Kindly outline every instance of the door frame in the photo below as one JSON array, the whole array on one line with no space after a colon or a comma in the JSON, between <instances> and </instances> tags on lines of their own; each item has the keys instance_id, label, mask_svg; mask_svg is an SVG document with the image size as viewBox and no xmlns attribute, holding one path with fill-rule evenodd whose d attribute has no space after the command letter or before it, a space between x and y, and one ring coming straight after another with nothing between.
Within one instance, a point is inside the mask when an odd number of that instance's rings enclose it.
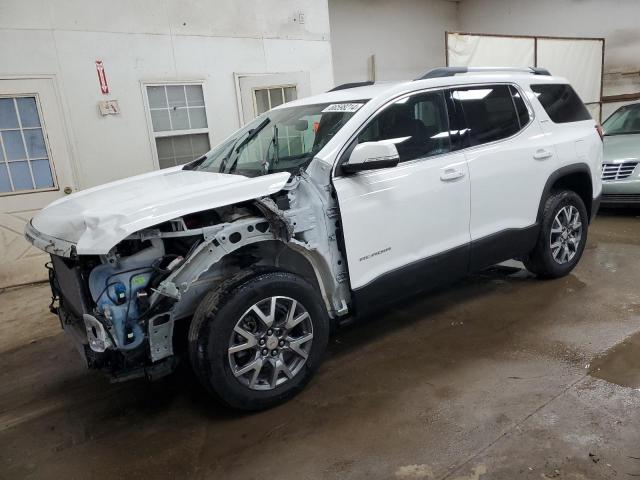
<instances>
[{"instance_id":1,"label":"door frame","mask_svg":"<svg viewBox=\"0 0 640 480\"><path fill-rule=\"evenodd\" d=\"M468 242L439 251L411 262L400 265L375 277L365 284L355 288L351 286L355 310L360 314L370 312L377 307L392 303L396 300L423 291L428 291L440 285L447 284L465 276L468 272L471 245L470 232ZM351 176L341 172L340 166L349 159L347 155L358 135L382 112L400 100L421 94L443 92L449 90L451 86L439 86L437 87L423 88L401 93L390 98L377 108L346 140L335 157L331 174L331 183L336 191L334 181L344 181L343 177ZM465 147L441 154L409 160L401 163L396 167L389 169L408 168L427 162L449 158L453 161L455 157L466 166ZM369 176L379 174L378 170L356 173L355 176ZM412 282L412 286L408 286L404 279L421 277L420 282ZM447 122L450 122L449 106L445 99L445 107L447 111ZM345 242L343 224L341 233L343 245ZM347 269L351 265L347 256ZM337 195L338 206L340 203L340 195ZM467 170L467 182L471 181ZM458 111L451 113L455 116L459 115Z\"/></svg>"},{"instance_id":2,"label":"door frame","mask_svg":"<svg viewBox=\"0 0 640 480\"><path fill-rule=\"evenodd\" d=\"M60 126L63 139L69 156L68 160L70 172L70 176L69 181L74 192L82 188L81 175L82 171L80 166L76 160L77 156L75 151L71 126L70 117L62 90L60 88L57 75L53 73L27 74L18 74L4 73L0 72L0 81L7 80L11 81L30 80L47 80L51 81L56 104L60 113L62 122ZM55 160L51 155L50 159L53 172L57 171L55 164ZM61 186L57 181L57 188L46 190L41 190L42 192L59 190ZM38 101L39 113L42 114L41 103L42 102ZM34 92L35 95L40 99L38 92ZM44 115L42 115L43 121L44 123ZM49 141L46 145L49 146Z\"/></svg>"},{"instance_id":3,"label":"door frame","mask_svg":"<svg viewBox=\"0 0 640 480\"><path fill-rule=\"evenodd\" d=\"M47 255L29 244L23 237L24 226L31 216L51 202L64 197L67 186L73 191L79 189L80 167L75 161L77 157L71 140L70 119L56 74L4 74L0 73L0 82L4 82L3 92L12 97L27 95L36 97L40 121L44 131L51 170L55 177L56 187L9 193L0 197L0 214L3 219L3 228L10 232L3 255L8 260L0 269L0 287L14 286L46 279L46 270L41 265L46 262Z\"/></svg>"}]
</instances>

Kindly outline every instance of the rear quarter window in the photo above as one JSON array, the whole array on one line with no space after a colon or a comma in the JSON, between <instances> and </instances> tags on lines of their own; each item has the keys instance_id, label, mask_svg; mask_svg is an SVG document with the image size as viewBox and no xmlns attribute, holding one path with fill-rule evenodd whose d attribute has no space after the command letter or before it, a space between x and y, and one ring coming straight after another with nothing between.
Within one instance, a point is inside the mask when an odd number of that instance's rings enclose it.
<instances>
[{"instance_id":1,"label":"rear quarter window","mask_svg":"<svg viewBox=\"0 0 640 480\"><path fill-rule=\"evenodd\" d=\"M587 120L591 120L592 118L584 104L570 84L532 84L531 88L550 118L555 123L567 123Z\"/></svg>"}]
</instances>

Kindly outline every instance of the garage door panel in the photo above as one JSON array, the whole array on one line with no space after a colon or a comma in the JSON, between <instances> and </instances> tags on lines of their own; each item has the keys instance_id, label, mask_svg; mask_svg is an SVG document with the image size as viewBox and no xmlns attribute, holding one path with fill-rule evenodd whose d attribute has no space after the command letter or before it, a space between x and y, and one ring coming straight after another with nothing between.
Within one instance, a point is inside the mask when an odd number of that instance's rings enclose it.
<instances>
[{"instance_id":1,"label":"garage door panel","mask_svg":"<svg viewBox=\"0 0 640 480\"><path fill-rule=\"evenodd\" d=\"M483 36L452 33L448 35L447 42L448 66L491 66L514 67L526 66L535 64L535 42L533 38L518 38Z\"/></svg>"},{"instance_id":2,"label":"garage door panel","mask_svg":"<svg viewBox=\"0 0 640 480\"><path fill-rule=\"evenodd\" d=\"M537 39L537 65L546 68L555 75L567 78L585 103L600 102L602 70L602 41L583 39L574 40L556 39Z\"/></svg>"}]
</instances>

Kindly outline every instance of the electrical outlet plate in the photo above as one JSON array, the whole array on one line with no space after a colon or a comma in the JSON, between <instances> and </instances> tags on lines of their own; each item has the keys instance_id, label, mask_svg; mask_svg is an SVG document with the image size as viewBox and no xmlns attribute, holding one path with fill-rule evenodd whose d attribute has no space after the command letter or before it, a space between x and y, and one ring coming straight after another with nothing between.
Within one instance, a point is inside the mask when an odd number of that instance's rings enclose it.
<instances>
[{"instance_id":1,"label":"electrical outlet plate","mask_svg":"<svg viewBox=\"0 0 640 480\"><path fill-rule=\"evenodd\" d=\"M118 102L117 100L108 100L104 101L101 101L98 103L99 111L102 116L113 115L118 115L120 112Z\"/></svg>"}]
</instances>

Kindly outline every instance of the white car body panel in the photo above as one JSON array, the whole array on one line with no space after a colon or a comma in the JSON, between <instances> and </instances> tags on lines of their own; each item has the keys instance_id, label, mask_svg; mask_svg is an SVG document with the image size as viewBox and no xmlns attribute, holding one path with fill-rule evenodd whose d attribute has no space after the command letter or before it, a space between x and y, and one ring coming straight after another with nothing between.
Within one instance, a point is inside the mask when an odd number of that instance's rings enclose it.
<instances>
[{"instance_id":1,"label":"white car body panel","mask_svg":"<svg viewBox=\"0 0 640 480\"><path fill-rule=\"evenodd\" d=\"M551 122L528 85L534 83L569 83L565 79L548 76L492 75L462 75L451 78L434 79L387 85L382 95L366 103L319 154L335 168L341 149L356 131L388 103L403 95L428 89L451 88L456 85L507 84L519 86L527 98L531 122L514 136L496 142L463 149L453 154L409 162L389 170L336 178L334 183L340 204L351 285L354 290L365 286L383 274L429 257L506 230L527 228L536 224L540 201L549 176L565 164L576 163L576 136L584 139L584 153L577 155L587 163L592 174L593 198L599 197L601 191L600 170L602 159L602 144L591 121L554 124L545 130L539 120ZM451 184L440 185L437 169L444 166L439 159L458 155L466 174L465 180L453 189ZM354 96L340 99L346 101L362 98L364 91L371 86L346 90ZM563 130L571 141L571 151L562 156ZM409 175L404 168L415 168L416 163L425 165ZM434 205L438 215L424 216ZM311 102L316 99L302 99L299 103Z\"/></svg>"},{"instance_id":2,"label":"white car body panel","mask_svg":"<svg viewBox=\"0 0 640 480\"><path fill-rule=\"evenodd\" d=\"M471 181L471 240L476 240L507 229L516 229L528 227L535 223L541 196L547 179L552 172L558 168L558 162L554 147L548 135L543 133L538 123L534 118L526 127L511 138L465 150L466 157L468 161ZM543 152L551 155L545 158L537 159L533 156Z\"/></svg>"},{"instance_id":3,"label":"white car body panel","mask_svg":"<svg viewBox=\"0 0 640 480\"><path fill-rule=\"evenodd\" d=\"M548 120L541 122L543 129L548 133L556 148L559 163L558 168L579 162L587 164L590 169L592 177L593 197L597 197L601 194L602 186L601 176L603 156L603 144L595 130L593 121L587 121L557 124Z\"/></svg>"},{"instance_id":4,"label":"white car body panel","mask_svg":"<svg viewBox=\"0 0 640 480\"><path fill-rule=\"evenodd\" d=\"M111 248L132 233L187 214L233 204L273 194L282 189L290 177L290 173L278 173L252 178L236 175L222 174L199 171L183 170L181 166L141 175L91 188L60 199L40 211L31 222L36 230L50 237L76 244L76 253L80 255L95 254L107 254Z\"/></svg>"},{"instance_id":5,"label":"white car body panel","mask_svg":"<svg viewBox=\"0 0 640 480\"><path fill-rule=\"evenodd\" d=\"M360 288L385 273L439 253L469 243L470 190L467 164L462 151L448 154L405 162L393 168L336 178L334 184L339 200L352 289ZM463 175L453 181L445 181L441 178L445 170L458 170Z\"/></svg>"}]
</instances>

